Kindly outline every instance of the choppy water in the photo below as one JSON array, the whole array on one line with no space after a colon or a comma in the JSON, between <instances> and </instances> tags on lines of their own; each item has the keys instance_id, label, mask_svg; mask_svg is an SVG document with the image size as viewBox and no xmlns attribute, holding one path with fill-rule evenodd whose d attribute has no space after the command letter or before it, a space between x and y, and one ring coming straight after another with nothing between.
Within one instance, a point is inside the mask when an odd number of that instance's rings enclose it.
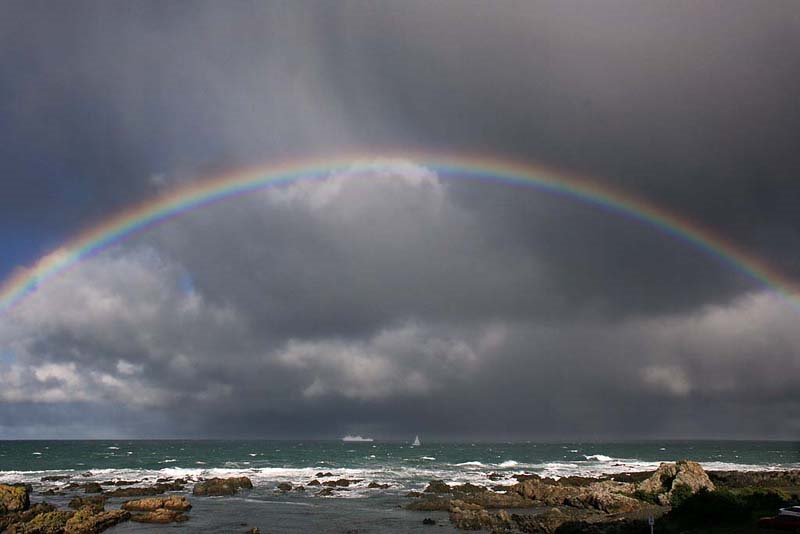
<instances>
[{"instance_id":1,"label":"choppy water","mask_svg":"<svg viewBox=\"0 0 800 534\"><path fill-rule=\"evenodd\" d=\"M695 441L691 442L585 443L424 443L420 448L397 442L283 441L148 441L110 440L106 441L0 441L0 482L31 482L36 491L62 486L66 482L40 482L47 475L71 475L83 482L117 479L154 481L157 477L214 476L247 475L257 487L246 495L216 499L196 499L191 522L175 528L189 532L240 530L242 521L282 532L323 531L340 532L353 528L361 532L390 530L412 532L420 528L421 515L398 508L406 491L422 489L431 478L487 485L511 484L515 473L536 473L548 476L589 475L654 469L661 462L686 458L698 461L708 470L800 468L800 442ZM334 499L313 498L313 493L277 495L273 491L278 481L306 485L320 471L352 479L364 479ZM144 525L132 524L117 527L114 531L147 530ZM372 490L365 487L371 482L391 484L390 490Z\"/></svg>"}]
</instances>

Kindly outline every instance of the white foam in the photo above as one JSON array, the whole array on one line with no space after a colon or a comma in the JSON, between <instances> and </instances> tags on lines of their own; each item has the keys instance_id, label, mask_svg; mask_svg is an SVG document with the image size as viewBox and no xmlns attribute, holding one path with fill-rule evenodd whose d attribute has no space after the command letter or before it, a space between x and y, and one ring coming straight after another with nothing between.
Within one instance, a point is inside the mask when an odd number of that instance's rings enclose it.
<instances>
[{"instance_id":1,"label":"white foam","mask_svg":"<svg viewBox=\"0 0 800 534\"><path fill-rule=\"evenodd\" d=\"M492 469L515 460L508 460L500 464L485 465L478 461L466 462L459 465L411 462L403 466L393 465L386 466L379 462L374 462L369 466L358 468L328 468L334 478L358 479L362 482L351 484L350 491L334 495L351 498L374 495L376 490L366 489L370 482L390 485L389 493L404 493L410 490L422 490L431 479L446 480L449 484L506 485L517 483L512 477L489 482L485 476ZM80 479L87 481L156 479L165 477L190 479L219 477L248 476L257 488L273 489L279 482L290 482L295 485L305 485L316 477L319 466L299 467L265 467L257 468L227 467L209 468L198 461L193 467L173 465L159 469L91 469L91 475ZM539 463L517 463L509 468L515 473L532 473L555 478L575 475L582 476L595 476L626 472L655 470L661 462L646 462L638 460L619 460L614 462L574 462L566 461ZM53 481L41 482L41 477L56 475L75 475L76 469L63 470L9 471L0 472L0 483L26 482L38 487L61 488L66 482ZM778 470L800 467L796 465L748 465L720 462L703 462L702 466L708 470Z\"/></svg>"},{"instance_id":2,"label":"white foam","mask_svg":"<svg viewBox=\"0 0 800 534\"><path fill-rule=\"evenodd\" d=\"M508 468L518 466L519 464L517 461L513 460L508 460L499 464L499 467L504 468Z\"/></svg>"},{"instance_id":3,"label":"white foam","mask_svg":"<svg viewBox=\"0 0 800 534\"><path fill-rule=\"evenodd\" d=\"M601 454L595 454L597 455L593 455L585 456L586 460L591 460L603 462L610 462L616 460L612 457L611 457Z\"/></svg>"},{"instance_id":4,"label":"white foam","mask_svg":"<svg viewBox=\"0 0 800 534\"><path fill-rule=\"evenodd\" d=\"M437 459L435 457L423 456L422 455L421 459L426 460L433 461Z\"/></svg>"}]
</instances>

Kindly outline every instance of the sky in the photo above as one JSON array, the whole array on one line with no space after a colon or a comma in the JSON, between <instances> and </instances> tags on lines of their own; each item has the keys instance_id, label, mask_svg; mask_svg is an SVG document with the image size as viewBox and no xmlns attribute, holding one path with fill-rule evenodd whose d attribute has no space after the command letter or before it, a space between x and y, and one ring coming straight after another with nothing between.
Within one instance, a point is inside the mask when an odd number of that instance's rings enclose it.
<instances>
[{"instance_id":1,"label":"sky","mask_svg":"<svg viewBox=\"0 0 800 534\"><path fill-rule=\"evenodd\" d=\"M352 433L381 438L595 440L675 438L797 439L800 433L800 308L698 248L620 214L537 190L446 176L410 157L276 187L192 211L118 244L48 281L0 319L0 438L184 437L333 438ZM800 284L800 5L792 1L529 1L479 2L410 0L319 2L3 2L0 20L0 280L34 264L70 238L140 201L243 167L328 156L431 152L542 164L636 196L722 236Z\"/></svg>"}]
</instances>

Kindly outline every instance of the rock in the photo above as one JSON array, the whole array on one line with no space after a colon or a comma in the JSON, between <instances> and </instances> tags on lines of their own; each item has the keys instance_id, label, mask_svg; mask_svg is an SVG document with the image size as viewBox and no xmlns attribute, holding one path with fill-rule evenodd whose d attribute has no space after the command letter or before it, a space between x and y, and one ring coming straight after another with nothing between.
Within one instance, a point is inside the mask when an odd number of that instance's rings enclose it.
<instances>
[{"instance_id":1,"label":"rock","mask_svg":"<svg viewBox=\"0 0 800 534\"><path fill-rule=\"evenodd\" d=\"M30 500L29 496L30 490L27 486L17 486L0 484L0 515L8 513L19 512L27 510L30 505Z\"/></svg>"},{"instance_id":2,"label":"rock","mask_svg":"<svg viewBox=\"0 0 800 534\"><path fill-rule=\"evenodd\" d=\"M469 503L478 505L484 508L498 509L501 508L529 508L535 505L533 501L513 492L499 493L488 490L484 491L464 494L462 493L454 492L455 496L464 501Z\"/></svg>"},{"instance_id":3,"label":"rock","mask_svg":"<svg viewBox=\"0 0 800 534\"><path fill-rule=\"evenodd\" d=\"M465 530L485 530L503 532L513 529L513 523L510 515L506 512L502 510L498 512L492 513L476 505L471 505L459 500L454 500L449 511L449 517L451 522L457 528Z\"/></svg>"},{"instance_id":4,"label":"rock","mask_svg":"<svg viewBox=\"0 0 800 534\"><path fill-rule=\"evenodd\" d=\"M195 484L193 491L193 495L204 496L234 495L240 489L250 489L254 486L248 477L234 477L232 478L214 478Z\"/></svg>"},{"instance_id":5,"label":"rock","mask_svg":"<svg viewBox=\"0 0 800 534\"><path fill-rule=\"evenodd\" d=\"M304 486L300 485L296 487L293 489L297 492L305 492L306 490L306 488Z\"/></svg>"},{"instance_id":6,"label":"rock","mask_svg":"<svg viewBox=\"0 0 800 534\"><path fill-rule=\"evenodd\" d=\"M425 493L435 493L440 494L451 493L451 487L442 480L431 480L427 487L422 491Z\"/></svg>"},{"instance_id":7,"label":"rock","mask_svg":"<svg viewBox=\"0 0 800 534\"><path fill-rule=\"evenodd\" d=\"M287 482L282 482L277 485L277 489L283 492L287 492L292 490L293 486L291 483Z\"/></svg>"},{"instance_id":8,"label":"rock","mask_svg":"<svg viewBox=\"0 0 800 534\"><path fill-rule=\"evenodd\" d=\"M390 484L381 484L373 481L369 483L367 487L370 489L386 489L390 488Z\"/></svg>"},{"instance_id":9,"label":"rock","mask_svg":"<svg viewBox=\"0 0 800 534\"><path fill-rule=\"evenodd\" d=\"M47 503L38 503L32 505L29 509L19 512L15 512L4 515L0 515L0 532L2 532L11 525L18 523L25 523L30 521L38 515L54 511L56 511L56 507Z\"/></svg>"},{"instance_id":10,"label":"rock","mask_svg":"<svg viewBox=\"0 0 800 534\"><path fill-rule=\"evenodd\" d=\"M253 527L246 532L246 534L260 534L260 531L258 527Z\"/></svg>"},{"instance_id":11,"label":"rock","mask_svg":"<svg viewBox=\"0 0 800 534\"><path fill-rule=\"evenodd\" d=\"M193 507L190 502L185 496L174 496L164 497L148 498L123 502L121 506L122 510L133 511L154 511L158 509L164 509L183 512L188 511Z\"/></svg>"},{"instance_id":12,"label":"rock","mask_svg":"<svg viewBox=\"0 0 800 534\"><path fill-rule=\"evenodd\" d=\"M322 473L324 472L319 472L315 474L316 478L322 478L335 476L332 473L328 472Z\"/></svg>"},{"instance_id":13,"label":"rock","mask_svg":"<svg viewBox=\"0 0 800 534\"><path fill-rule=\"evenodd\" d=\"M36 515L33 519L24 523L16 523L10 526L7 531L8 534L63 534L68 520L73 516L74 512L68 511L52 511Z\"/></svg>"},{"instance_id":14,"label":"rock","mask_svg":"<svg viewBox=\"0 0 800 534\"><path fill-rule=\"evenodd\" d=\"M449 510L452 499L456 499L464 503L482 508L491 508L495 509L506 508L528 508L534 505L532 500L516 492L511 491L504 493L495 492L483 487L470 484L448 487L450 493L446 498L442 495L447 495L437 483L431 492L420 494L423 498L407 505L406 509L413 510L431 511L438 510Z\"/></svg>"},{"instance_id":15,"label":"rock","mask_svg":"<svg viewBox=\"0 0 800 534\"><path fill-rule=\"evenodd\" d=\"M428 497L417 500L406 505L406 509L417 511L449 511L451 503L451 498L432 496L433 497Z\"/></svg>"},{"instance_id":16,"label":"rock","mask_svg":"<svg viewBox=\"0 0 800 534\"><path fill-rule=\"evenodd\" d=\"M118 510L98 512L91 507L85 507L75 512L72 516L66 523L64 530L64 534L97 534L121 522L126 521L130 518L130 513L123 510Z\"/></svg>"},{"instance_id":17,"label":"rock","mask_svg":"<svg viewBox=\"0 0 800 534\"><path fill-rule=\"evenodd\" d=\"M335 490L331 487L325 487L318 492L317 491L316 496L323 497L325 497L333 495L334 491Z\"/></svg>"},{"instance_id":18,"label":"rock","mask_svg":"<svg viewBox=\"0 0 800 534\"><path fill-rule=\"evenodd\" d=\"M532 518L535 522L536 526L545 532L555 532L559 526L571 518L557 508L553 508L551 509L536 515Z\"/></svg>"},{"instance_id":19,"label":"rock","mask_svg":"<svg viewBox=\"0 0 800 534\"><path fill-rule=\"evenodd\" d=\"M765 488L796 488L800 487L800 470L788 470L784 471L708 471L709 478L715 485L731 488L758 487Z\"/></svg>"},{"instance_id":20,"label":"rock","mask_svg":"<svg viewBox=\"0 0 800 534\"><path fill-rule=\"evenodd\" d=\"M40 479L42 482L53 481L60 481L67 480L71 478L71 475L50 475L48 476L43 477Z\"/></svg>"},{"instance_id":21,"label":"rock","mask_svg":"<svg viewBox=\"0 0 800 534\"><path fill-rule=\"evenodd\" d=\"M154 487L162 489L165 491L179 491L184 490L185 480L181 479L177 479L171 482L163 483L157 483Z\"/></svg>"},{"instance_id":22,"label":"rock","mask_svg":"<svg viewBox=\"0 0 800 534\"><path fill-rule=\"evenodd\" d=\"M495 481L500 480L504 478L504 475L494 472L493 472L486 475L489 480Z\"/></svg>"},{"instance_id":23,"label":"rock","mask_svg":"<svg viewBox=\"0 0 800 534\"><path fill-rule=\"evenodd\" d=\"M675 490L683 486L688 487L688 493L693 494L702 489L713 491L716 487L699 464L691 461L682 460L675 463L662 463L659 467L650 477L636 485L636 490L645 494L656 495L659 503L663 505L668 505ZM684 487L681 491L687 492Z\"/></svg>"},{"instance_id":24,"label":"rock","mask_svg":"<svg viewBox=\"0 0 800 534\"><path fill-rule=\"evenodd\" d=\"M600 481L587 486L565 486L550 483L543 479L530 478L523 481L509 488L509 493L516 493L526 498L550 506L558 506L565 505L578 508L591 508L611 513L629 512L637 509L641 506L641 502L625 495L625 493L633 493L633 485L629 484L610 481Z\"/></svg>"},{"instance_id":25,"label":"rock","mask_svg":"<svg viewBox=\"0 0 800 534\"><path fill-rule=\"evenodd\" d=\"M436 521L434 519L430 518L424 518L422 522L425 525L436 525Z\"/></svg>"},{"instance_id":26,"label":"rock","mask_svg":"<svg viewBox=\"0 0 800 534\"><path fill-rule=\"evenodd\" d=\"M135 497L159 495L165 493L165 489L161 487L124 487L126 488L121 488L105 493L107 495L113 497Z\"/></svg>"},{"instance_id":27,"label":"rock","mask_svg":"<svg viewBox=\"0 0 800 534\"><path fill-rule=\"evenodd\" d=\"M327 481L322 483L322 485L330 487L348 487L352 483L357 483L363 481L360 479L340 479L333 481Z\"/></svg>"},{"instance_id":28,"label":"rock","mask_svg":"<svg viewBox=\"0 0 800 534\"><path fill-rule=\"evenodd\" d=\"M82 497L78 496L70 500L68 506L76 510L87 506L91 506L97 511L103 511L108 496L103 495L93 495L95 496Z\"/></svg>"},{"instance_id":29,"label":"rock","mask_svg":"<svg viewBox=\"0 0 800 534\"><path fill-rule=\"evenodd\" d=\"M522 474L515 474L511 476L519 482L520 482L533 479L541 480L540 476L536 474L529 474L526 473Z\"/></svg>"},{"instance_id":30,"label":"rock","mask_svg":"<svg viewBox=\"0 0 800 534\"><path fill-rule=\"evenodd\" d=\"M315 479L306 484L309 486L317 486L321 485L320 481Z\"/></svg>"},{"instance_id":31,"label":"rock","mask_svg":"<svg viewBox=\"0 0 800 534\"><path fill-rule=\"evenodd\" d=\"M84 492L88 494L93 493L102 493L103 491L101 484L94 482L88 483L83 485Z\"/></svg>"},{"instance_id":32,"label":"rock","mask_svg":"<svg viewBox=\"0 0 800 534\"><path fill-rule=\"evenodd\" d=\"M590 486L589 490L582 494L578 501L579 507L594 508L607 513L627 513L635 511L641 507L641 502L635 499L622 494L612 492L608 487L596 486Z\"/></svg>"},{"instance_id":33,"label":"rock","mask_svg":"<svg viewBox=\"0 0 800 534\"><path fill-rule=\"evenodd\" d=\"M179 511L178 511L161 508L155 510L131 515L130 519L135 522L164 524L176 522L184 522L189 520L189 516Z\"/></svg>"},{"instance_id":34,"label":"rock","mask_svg":"<svg viewBox=\"0 0 800 534\"><path fill-rule=\"evenodd\" d=\"M450 491L455 494L466 494L468 495L482 493L490 491L486 487L474 485L470 483L465 483L465 484L449 487Z\"/></svg>"}]
</instances>

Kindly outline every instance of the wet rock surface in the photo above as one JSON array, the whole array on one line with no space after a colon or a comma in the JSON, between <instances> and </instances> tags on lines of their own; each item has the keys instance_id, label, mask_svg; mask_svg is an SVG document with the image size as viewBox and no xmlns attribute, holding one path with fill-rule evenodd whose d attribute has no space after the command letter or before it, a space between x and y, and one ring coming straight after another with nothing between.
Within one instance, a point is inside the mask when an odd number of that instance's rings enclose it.
<instances>
[{"instance_id":1,"label":"wet rock surface","mask_svg":"<svg viewBox=\"0 0 800 534\"><path fill-rule=\"evenodd\" d=\"M704 522L706 515L716 513L719 521L737 521L754 529L758 520L751 515L763 509L769 511L800 499L800 471L746 473L736 472L706 473L698 463L684 460L673 463L664 463L655 471L598 477L565 477L558 480L540 477L534 474L522 474L512 477L519 481L511 486L499 486L494 490L470 484L452 485L440 480L431 481L422 492L410 492L408 496L413 499L405 508L420 511L447 511L451 524L460 529L511 533L516 532L569 534L573 532L630 533L647 531L647 517L657 518L669 527L663 532L700 532L696 528L715 524ZM796 491L790 494L780 490L788 487ZM525 508L532 511L521 513L514 510Z\"/></svg>"},{"instance_id":2,"label":"wet rock surface","mask_svg":"<svg viewBox=\"0 0 800 534\"><path fill-rule=\"evenodd\" d=\"M70 500L68 506L71 508L76 510L87 506L91 506L100 511L104 510L105 504L108 498L106 495L95 495L93 496L77 496Z\"/></svg>"},{"instance_id":3,"label":"wet rock surface","mask_svg":"<svg viewBox=\"0 0 800 534\"><path fill-rule=\"evenodd\" d=\"M128 511L154 511L160 509L165 509L175 511L189 511L192 507L190 502L185 496L172 496L160 498L150 498L128 501L122 503L121 508Z\"/></svg>"},{"instance_id":4,"label":"wet rock surface","mask_svg":"<svg viewBox=\"0 0 800 534\"><path fill-rule=\"evenodd\" d=\"M30 505L30 488L23 485L20 486L0 484L0 514L19 512L27 510Z\"/></svg>"},{"instance_id":5,"label":"wet rock surface","mask_svg":"<svg viewBox=\"0 0 800 534\"><path fill-rule=\"evenodd\" d=\"M131 521L143 523L150 523L163 524L179 522L184 522L189 520L189 516L179 511L164 509L163 507L155 510L147 512L134 514L130 516Z\"/></svg>"},{"instance_id":6,"label":"wet rock surface","mask_svg":"<svg viewBox=\"0 0 800 534\"><path fill-rule=\"evenodd\" d=\"M253 486L251 480L247 477L233 477L231 478L214 478L199 482L194 487L193 494L197 496L213 496L234 495L241 489L251 489Z\"/></svg>"}]
</instances>

